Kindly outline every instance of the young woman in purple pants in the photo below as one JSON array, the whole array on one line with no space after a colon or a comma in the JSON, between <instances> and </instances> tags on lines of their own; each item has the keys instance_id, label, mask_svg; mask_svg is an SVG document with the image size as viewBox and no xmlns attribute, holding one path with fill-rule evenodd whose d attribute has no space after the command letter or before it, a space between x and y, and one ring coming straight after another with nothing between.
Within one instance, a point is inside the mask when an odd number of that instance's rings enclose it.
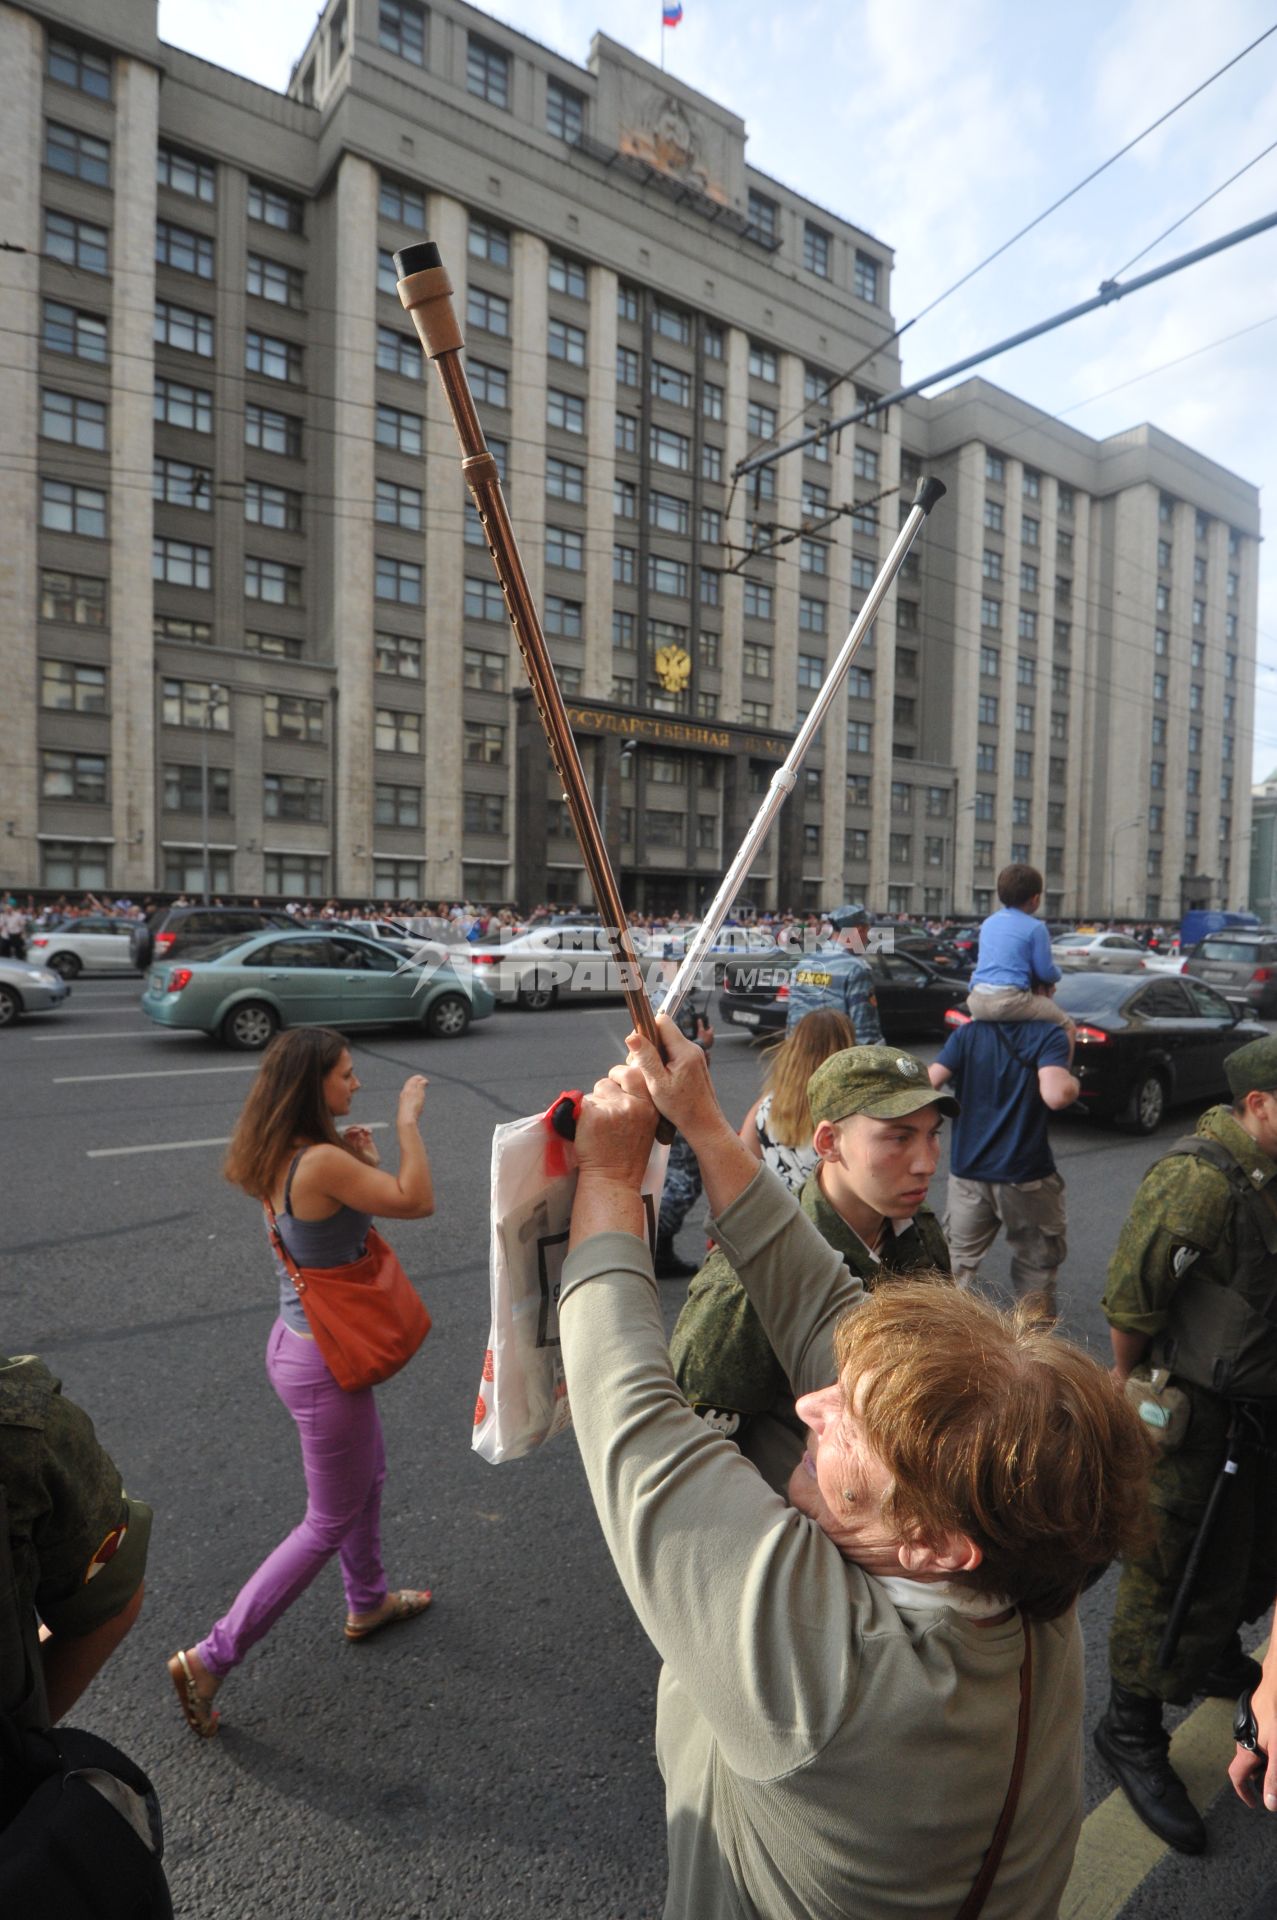
<instances>
[{"instance_id":1,"label":"young woman in purple pants","mask_svg":"<svg viewBox=\"0 0 1277 1920\"><path fill-rule=\"evenodd\" d=\"M373 1388L350 1393L339 1386L319 1352L288 1274L277 1259L281 1307L268 1339L267 1377L298 1427L307 1492L306 1516L257 1569L203 1641L172 1656L167 1665L188 1723L203 1738L216 1734L220 1716L211 1702L223 1680L337 1553L348 1603L344 1635L353 1641L421 1613L431 1603L430 1591L388 1590L380 1552L380 1507L386 1457ZM399 1174L381 1171L371 1133L358 1125L338 1133L334 1121L348 1113L359 1086L345 1039L332 1029L301 1027L278 1035L267 1050L227 1151L225 1176L257 1200L270 1199L284 1244L299 1267L340 1266L361 1256L372 1216L411 1220L429 1216L435 1208L431 1172L419 1125L427 1080L418 1074L405 1081L398 1103Z\"/></svg>"}]
</instances>

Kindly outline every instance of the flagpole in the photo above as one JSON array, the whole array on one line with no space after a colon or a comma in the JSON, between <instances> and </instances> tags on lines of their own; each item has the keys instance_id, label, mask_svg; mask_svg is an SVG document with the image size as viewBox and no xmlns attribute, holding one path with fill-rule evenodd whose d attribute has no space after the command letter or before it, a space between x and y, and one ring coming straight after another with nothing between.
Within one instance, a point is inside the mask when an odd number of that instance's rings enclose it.
<instances>
[{"instance_id":1,"label":"flagpole","mask_svg":"<svg viewBox=\"0 0 1277 1920\"><path fill-rule=\"evenodd\" d=\"M663 11L662 16L660 51L660 59L661 71L665 72L665 48L666 30Z\"/></svg>"}]
</instances>

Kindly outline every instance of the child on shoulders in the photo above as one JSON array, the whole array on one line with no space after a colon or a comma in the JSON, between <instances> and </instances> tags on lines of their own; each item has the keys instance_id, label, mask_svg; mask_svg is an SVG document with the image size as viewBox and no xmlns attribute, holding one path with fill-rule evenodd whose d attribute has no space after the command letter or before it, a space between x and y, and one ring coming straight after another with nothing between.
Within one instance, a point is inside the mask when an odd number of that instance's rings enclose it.
<instances>
[{"instance_id":1,"label":"child on shoulders","mask_svg":"<svg viewBox=\"0 0 1277 1920\"><path fill-rule=\"evenodd\" d=\"M980 932L977 967L973 973L967 1007L973 1019L1008 1021L1050 1021L1073 1032L1073 1022L1052 998L1062 972L1053 960L1047 926L1035 917L1041 904L1044 880L1037 868L1019 863L1006 866L998 875L997 890L1002 907L983 921Z\"/></svg>"}]
</instances>

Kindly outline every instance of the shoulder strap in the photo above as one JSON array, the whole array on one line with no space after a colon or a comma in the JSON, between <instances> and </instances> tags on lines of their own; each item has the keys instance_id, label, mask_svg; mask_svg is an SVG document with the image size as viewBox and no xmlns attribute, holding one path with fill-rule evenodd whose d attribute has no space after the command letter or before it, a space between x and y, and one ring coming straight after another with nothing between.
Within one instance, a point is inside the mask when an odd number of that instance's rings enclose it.
<instances>
[{"instance_id":1,"label":"shoulder strap","mask_svg":"<svg viewBox=\"0 0 1277 1920\"><path fill-rule=\"evenodd\" d=\"M991 1843L976 1879L955 1920L974 1920L982 1912L1001 1860L1016 1811L1027 1757L1027 1747L1031 1710L1032 1644L1028 1618L1021 1614L1024 1643L1024 1656L1020 1674L1020 1700L1016 1746L1010 1783Z\"/></svg>"},{"instance_id":2,"label":"shoulder strap","mask_svg":"<svg viewBox=\"0 0 1277 1920\"><path fill-rule=\"evenodd\" d=\"M294 1177L301 1158L308 1149L304 1145L294 1156L290 1164L286 1178L284 1193L284 1212L291 1215L291 1190Z\"/></svg>"}]
</instances>

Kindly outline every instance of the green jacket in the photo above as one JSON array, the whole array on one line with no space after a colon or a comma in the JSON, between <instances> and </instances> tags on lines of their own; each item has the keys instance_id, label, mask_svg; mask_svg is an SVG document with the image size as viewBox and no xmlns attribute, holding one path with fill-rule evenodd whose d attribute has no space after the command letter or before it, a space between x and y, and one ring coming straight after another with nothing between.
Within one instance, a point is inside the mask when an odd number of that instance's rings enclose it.
<instances>
[{"instance_id":1,"label":"green jacket","mask_svg":"<svg viewBox=\"0 0 1277 1920\"><path fill-rule=\"evenodd\" d=\"M56 1636L78 1637L93 1631L118 1614L133 1596L144 1576L151 1524L151 1508L125 1495L116 1465L97 1441L89 1416L61 1393L60 1384L35 1356L0 1358L0 1486L3 1490L15 1590L10 1606L0 1597L0 1705L38 1721L44 1701L36 1635L37 1617Z\"/></svg>"},{"instance_id":2,"label":"green jacket","mask_svg":"<svg viewBox=\"0 0 1277 1920\"><path fill-rule=\"evenodd\" d=\"M1110 1324L1125 1333L1155 1335L1171 1324L1179 1285L1190 1270L1227 1287L1235 1265L1234 1202L1226 1175L1203 1160L1178 1156L1156 1162L1141 1182L1110 1263L1102 1308ZM1248 1175L1258 1191L1277 1180L1277 1164L1260 1149L1226 1106L1215 1106L1202 1115L1194 1132L1222 1144Z\"/></svg>"},{"instance_id":3,"label":"green jacket","mask_svg":"<svg viewBox=\"0 0 1277 1920\"><path fill-rule=\"evenodd\" d=\"M688 1296L669 1343L676 1379L690 1405L715 1429L733 1438L773 1486L782 1491L802 1451L802 1425L796 1418L790 1384L726 1254L716 1247L690 1284ZM933 1269L950 1272L949 1253L939 1222L925 1204L898 1239L887 1225L881 1260L876 1259L823 1195L816 1170L809 1176L798 1199L802 1211L841 1257L850 1274L869 1290L881 1271L901 1273Z\"/></svg>"}]
</instances>

